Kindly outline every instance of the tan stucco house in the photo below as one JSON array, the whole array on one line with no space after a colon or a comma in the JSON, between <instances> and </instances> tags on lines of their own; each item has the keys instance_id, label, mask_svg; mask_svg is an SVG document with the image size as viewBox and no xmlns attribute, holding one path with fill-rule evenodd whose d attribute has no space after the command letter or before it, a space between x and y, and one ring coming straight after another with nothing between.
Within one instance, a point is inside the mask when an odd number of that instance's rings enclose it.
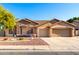
<instances>
[{"instance_id":1,"label":"tan stucco house","mask_svg":"<svg viewBox=\"0 0 79 59\"><path fill-rule=\"evenodd\" d=\"M12 32L12 30L6 30L6 36L12 36L14 32L14 34L18 37L19 36L23 37L21 36L25 37L23 36L27 37L32 36L34 34L36 34L36 36L43 37L70 37L75 36L75 25L68 23L64 21L60 21L56 19L51 20L47 21L49 20L42 20L34 21L27 19L22 19L20 20L19 20L15 23L17 23L15 28ZM2 34L2 33L1 32L1 34Z\"/></svg>"}]
</instances>

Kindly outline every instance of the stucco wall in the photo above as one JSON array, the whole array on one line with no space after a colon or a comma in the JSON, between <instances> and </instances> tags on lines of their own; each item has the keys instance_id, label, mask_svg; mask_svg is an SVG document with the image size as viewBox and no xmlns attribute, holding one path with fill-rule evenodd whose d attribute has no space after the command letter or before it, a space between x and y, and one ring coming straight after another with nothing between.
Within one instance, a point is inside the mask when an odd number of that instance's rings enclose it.
<instances>
[{"instance_id":1,"label":"stucco wall","mask_svg":"<svg viewBox=\"0 0 79 59\"><path fill-rule=\"evenodd\" d=\"M44 24L38 27L40 29L41 28L45 28L52 25L51 23L48 23Z\"/></svg>"},{"instance_id":2,"label":"stucco wall","mask_svg":"<svg viewBox=\"0 0 79 59\"><path fill-rule=\"evenodd\" d=\"M75 22L71 23L77 26L74 28L79 29L79 23Z\"/></svg>"},{"instance_id":3,"label":"stucco wall","mask_svg":"<svg viewBox=\"0 0 79 59\"><path fill-rule=\"evenodd\" d=\"M74 30L74 27L68 24L61 22L61 23L53 25L53 26L50 27L52 28L73 28Z\"/></svg>"},{"instance_id":4,"label":"stucco wall","mask_svg":"<svg viewBox=\"0 0 79 59\"><path fill-rule=\"evenodd\" d=\"M61 23L53 25L54 26L51 26L52 29L55 28L64 29L71 28L71 31L72 33L71 32L72 36L75 36L75 27L72 26L68 24L61 22ZM49 34L52 36L52 33ZM51 31L52 31L53 30L51 30ZM66 33L66 32L65 31L65 33Z\"/></svg>"},{"instance_id":5,"label":"stucco wall","mask_svg":"<svg viewBox=\"0 0 79 59\"><path fill-rule=\"evenodd\" d=\"M79 30L76 30L76 36L79 36Z\"/></svg>"}]
</instances>

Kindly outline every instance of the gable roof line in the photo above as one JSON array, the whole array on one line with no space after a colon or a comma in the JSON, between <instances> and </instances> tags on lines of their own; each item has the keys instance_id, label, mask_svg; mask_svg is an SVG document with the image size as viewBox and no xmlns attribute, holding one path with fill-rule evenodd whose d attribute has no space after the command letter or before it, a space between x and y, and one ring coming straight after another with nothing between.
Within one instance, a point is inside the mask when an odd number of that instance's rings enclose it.
<instances>
[{"instance_id":1,"label":"gable roof line","mask_svg":"<svg viewBox=\"0 0 79 59\"><path fill-rule=\"evenodd\" d=\"M77 25L75 25L64 21L60 21L58 22L57 22L51 25L52 26L61 22L67 23L68 24L74 27Z\"/></svg>"},{"instance_id":2,"label":"gable roof line","mask_svg":"<svg viewBox=\"0 0 79 59\"><path fill-rule=\"evenodd\" d=\"M49 21L48 22L38 25L37 27L41 26L47 23L51 23Z\"/></svg>"},{"instance_id":3,"label":"gable roof line","mask_svg":"<svg viewBox=\"0 0 79 59\"><path fill-rule=\"evenodd\" d=\"M28 20L37 24L39 23L33 21L29 19ZM26 17L25 20L27 19Z\"/></svg>"},{"instance_id":4,"label":"gable roof line","mask_svg":"<svg viewBox=\"0 0 79 59\"><path fill-rule=\"evenodd\" d=\"M53 24L57 22L54 21L55 20L58 22L61 21L55 18L54 18L49 21L42 24L38 25L38 27L43 25L47 23L52 23L53 22Z\"/></svg>"},{"instance_id":5,"label":"gable roof line","mask_svg":"<svg viewBox=\"0 0 79 59\"><path fill-rule=\"evenodd\" d=\"M26 21L29 20L27 21L32 22L38 24L38 23L26 18L24 19L18 20L17 22L24 20Z\"/></svg>"}]
</instances>

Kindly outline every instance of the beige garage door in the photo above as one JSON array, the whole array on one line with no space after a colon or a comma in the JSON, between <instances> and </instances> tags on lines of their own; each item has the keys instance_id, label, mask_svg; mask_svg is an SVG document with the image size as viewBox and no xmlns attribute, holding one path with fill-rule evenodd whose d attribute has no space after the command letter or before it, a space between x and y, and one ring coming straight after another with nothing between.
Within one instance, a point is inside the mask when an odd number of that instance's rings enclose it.
<instances>
[{"instance_id":1,"label":"beige garage door","mask_svg":"<svg viewBox=\"0 0 79 59\"><path fill-rule=\"evenodd\" d=\"M46 28L42 29L39 29L39 36L42 37L48 37L49 35L49 30Z\"/></svg>"},{"instance_id":2,"label":"beige garage door","mask_svg":"<svg viewBox=\"0 0 79 59\"><path fill-rule=\"evenodd\" d=\"M52 35L52 36L57 37L70 37L71 35L71 30L69 29L53 29L52 32L53 30Z\"/></svg>"}]
</instances>

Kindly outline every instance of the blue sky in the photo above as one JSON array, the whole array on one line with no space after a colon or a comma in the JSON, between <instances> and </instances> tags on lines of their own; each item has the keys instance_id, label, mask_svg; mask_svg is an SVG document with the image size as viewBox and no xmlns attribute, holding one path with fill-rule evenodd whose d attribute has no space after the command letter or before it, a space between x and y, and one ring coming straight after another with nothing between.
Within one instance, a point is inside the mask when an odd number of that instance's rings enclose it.
<instances>
[{"instance_id":1,"label":"blue sky","mask_svg":"<svg viewBox=\"0 0 79 59\"><path fill-rule=\"evenodd\" d=\"M79 4L75 3L77 4L71 3L73 4L69 3L71 4L65 3L61 4L63 3L3 3L5 4L0 4L2 5L12 13L17 17L15 18L28 18L34 20L50 20L54 18L56 18L62 20L67 20L68 19L76 16L77 18L79 15Z\"/></svg>"}]
</instances>

